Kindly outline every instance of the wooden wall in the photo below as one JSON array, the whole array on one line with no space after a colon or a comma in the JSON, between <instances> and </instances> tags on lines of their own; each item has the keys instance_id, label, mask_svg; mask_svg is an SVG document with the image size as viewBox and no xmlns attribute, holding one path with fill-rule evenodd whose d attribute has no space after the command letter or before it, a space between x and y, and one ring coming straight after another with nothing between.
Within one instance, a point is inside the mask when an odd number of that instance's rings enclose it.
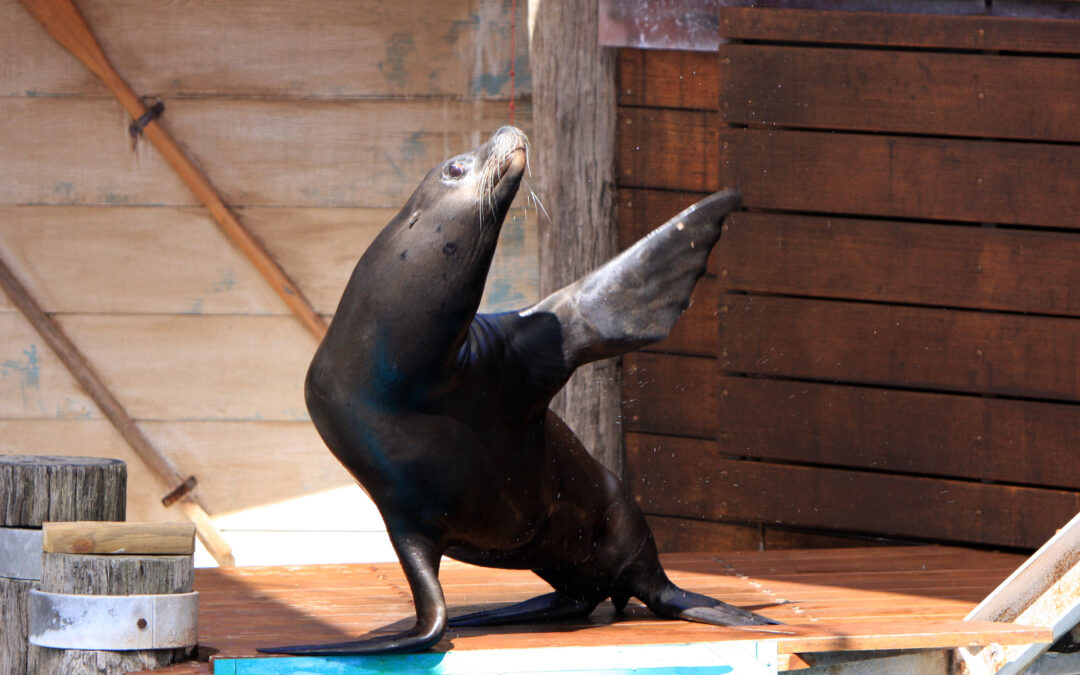
<instances>
[{"instance_id":1,"label":"wooden wall","mask_svg":"<svg viewBox=\"0 0 1080 675\"><path fill-rule=\"evenodd\" d=\"M238 562L282 560L260 552L309 555L326 543L334 560L388 555L375 512L318 439L306 416L301 380L316 343L232 245L148 143L133 149L124 112L89 71L50 39L14 0L0 0L0 254L93 363L145 433L185 472L198 476L198 492L234 547ZM165 100L164 123L322 313L331 314L354 262L431 166L480 142L509 119L510 0L388 3L356 0L148 3L131 0L79 0L79 5L110 59L136 92ZM0 452L107 455L128 461L130 519L180 519L159 505L162 491L19 313L0 295ZM490 310L520 306L536 299L535 217L517 208L506 225L484 304ZM520 1L516 57L517 124L529 131L531 125L524 2ZM309 531L288 541L260 533L282 529ZM333 535L333 531L374 531L372 537Z\"/></svg>"},{"instance_id":2,"label":"wooden wall","mask_svg":"<svg viewBox=\"0 0 1080 675\"><path fill-rule=\"evenodd\" d=\"M731 217L693 304L670 340L626 361L624 402L628 471L634 494L653 518L662 546L674 549L809 545L878 538L1036 548L1080 508L1080 237L1080 21L763 9L720 9L720 53L621 51L619 62L619 221L624 245L705 192L732 185L744 191L744 210Z\"/></svg>"}]
</instances>

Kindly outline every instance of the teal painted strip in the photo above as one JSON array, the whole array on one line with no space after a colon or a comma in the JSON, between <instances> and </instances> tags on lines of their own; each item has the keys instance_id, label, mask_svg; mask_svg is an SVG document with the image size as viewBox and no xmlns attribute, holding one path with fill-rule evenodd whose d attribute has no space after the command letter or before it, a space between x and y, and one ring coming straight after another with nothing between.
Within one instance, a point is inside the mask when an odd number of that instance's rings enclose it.
<instances>
[{"instance_id":1,"label":"teal painted strip","mask_svg":"<svg viewBox=\"0 0 1080 675\"><path fill-rule=\"evenodd\" d=\"M555 673L562 675L613 675L627 673L642 675L724 675L737 672L741 675L772 675L776 673L775 644L760 650L758 642L727 642L672 645L641 645L618 647L581 647L466 651L376 656L310 657L286 657L243 659L225 659L215 661L214 675L382 675L392 673L419 673L431 675L490 675L498 673L532 675Z\"/></svg>"}]
</instances>

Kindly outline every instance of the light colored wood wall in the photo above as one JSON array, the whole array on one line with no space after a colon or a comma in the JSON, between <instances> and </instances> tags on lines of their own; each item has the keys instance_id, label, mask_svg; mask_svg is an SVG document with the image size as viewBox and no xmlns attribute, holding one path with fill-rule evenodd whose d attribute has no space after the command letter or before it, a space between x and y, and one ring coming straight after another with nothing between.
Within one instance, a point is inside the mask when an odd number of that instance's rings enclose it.
<instances>
[{"instance_id":1,"label":"light colored wood wall","mask_svg":"<svg viewBox=\"0 0 1080 675\"><path fill-rule=\"evenodd\" d=\"M0 242L0 255L79 346L149 438L185 472L199 477L198 493L231 543L239 563L380 558L390 555L377 513L317 437L304 410L301 379L316 344L147 142L133 149L124 112L95 77L40 29L15 0L0 0ZM509 119L510 0L386 3L374 0L146 2L135 0L77 0L104 50L137 93L165 100L164 122L322 314L332 314L354 262L432 165L477 144ZM111 456L129 462L129 519L160 521L182 517L160 506L161 489L22 316L0 294L0 452ZM517 207L505 225L483 308L501 311L533 302L537 295L536 214ZM516 63L517 125L532 132L524 4L518 2Z\"/></svg>"}]
</instances>

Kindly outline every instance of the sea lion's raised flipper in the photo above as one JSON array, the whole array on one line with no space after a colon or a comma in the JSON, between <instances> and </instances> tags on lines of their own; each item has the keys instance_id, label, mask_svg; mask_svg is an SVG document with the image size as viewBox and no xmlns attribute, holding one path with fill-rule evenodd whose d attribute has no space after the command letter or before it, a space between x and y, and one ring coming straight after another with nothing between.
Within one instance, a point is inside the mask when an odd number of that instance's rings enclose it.
<instances>
[{"instance_id":1,"label":"sea lion's raised flipper","mask_svg":"<svg viewBox=\"0 0 1080 675\"><path fill-rule=\"evenodd\" d=\"M686 209L598 269L519 313L527 322L547 316L556 318L561 332L562 357L568 373L585 363L631 351L665 338L688 303L694 285L705 270L709 253L720 236L722 219L740 205L740 194L733 190L726 190L709 196Z\"/></svg>"},{"instance_id":2,"label":"sea lion's raised flipper","mask_svg":"<svg viewBox=\"0 0 1080 675\"><path fill-rule=\"evenodd\" d=\"M391 531L391 539L408 580L416 608L417 622L413 629L397 634L337 643L258 648L259 652L273 654L320 656L359 654L380 654L413 652L428 649L440 640L445 632L447 624L447 609L438 576L440 554L427 538L412 536L397 536Z\"/></svg>"}]
</instances>

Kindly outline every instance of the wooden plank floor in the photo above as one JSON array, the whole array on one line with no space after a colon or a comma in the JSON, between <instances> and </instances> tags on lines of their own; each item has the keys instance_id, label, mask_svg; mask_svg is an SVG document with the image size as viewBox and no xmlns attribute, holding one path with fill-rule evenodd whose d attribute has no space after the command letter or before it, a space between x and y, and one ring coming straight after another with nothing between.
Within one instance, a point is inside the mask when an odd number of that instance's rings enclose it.
<instances>
[{"instance_id":1,"label":"wooden plank floor","mask_svg":"<svg viewBox=\"0 0 1080 675\"><path fill-rule=\"evenodd\" d=\"M962 617L1023 561L1023 556L932 546L666 555L663 560L671 578L678 584L785 622L774 630L724 628L655 618L645 607L631 605L623 616L615 616L610 603L603 603L588 620L508 627L451 630L436 649L457 650L707 642L733 640L778 639L780 654L843 650L942 648L993 642L1008 644L1050 641L1047 630L998 624L961 622ZM253 657L257 646L349 640L363 634L402 630L413 623L411 597L403 574L397 563L196 570L196 588L200 593L200 647L214 659ZM528 571L490 570L445 560L440 574L451 616L499 604L519 601L551 590ZM206 675L212 672L211 663L192 663L157 671L174 675Z\"/></svg>"}]
</instances>

